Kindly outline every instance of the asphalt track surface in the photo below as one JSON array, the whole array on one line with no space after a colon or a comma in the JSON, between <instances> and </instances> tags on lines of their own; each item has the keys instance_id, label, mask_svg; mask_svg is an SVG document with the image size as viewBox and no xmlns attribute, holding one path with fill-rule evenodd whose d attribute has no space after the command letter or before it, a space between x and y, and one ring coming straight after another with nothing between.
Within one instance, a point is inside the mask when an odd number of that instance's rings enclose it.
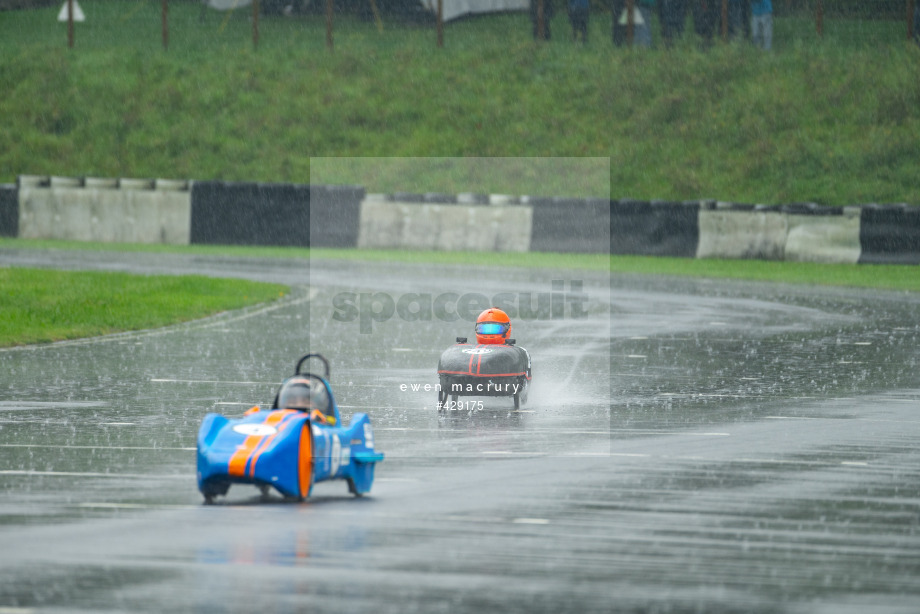
<instances>
[{"instance_id":1,"label":"asphalt track surface","mask_svg":"<svg viewBox=\"0 0 920 614\"><path fill-rule=\"evenodd\" d=\"M237 276L293 284L285 300L170 328L0 352L0 612L920 612L920 297L909 294L705 280L694 281L536 270L2 249L0 265ZM270 404L277 385L307 348L332 359L332 382L344 414L370 413L378 449L387 453L369 497L352 499L343 483L318 484L308 502L262 501L255 488L236 486L214 506L204 505L195 485L194 435L206 412L238 415L252 404ZM515 319L514 336L534 357L534 384L528 404L516 413L508 399L485 399L480 407L438 414L433 391L437 357L456 335L469 335L470 323L392 318L361 334L359 321L335 321L334 298L342 292L428 295L508 292L535 297L551 291L551 280L583 281L585 317Z\"/></svg>"}]
</instances>

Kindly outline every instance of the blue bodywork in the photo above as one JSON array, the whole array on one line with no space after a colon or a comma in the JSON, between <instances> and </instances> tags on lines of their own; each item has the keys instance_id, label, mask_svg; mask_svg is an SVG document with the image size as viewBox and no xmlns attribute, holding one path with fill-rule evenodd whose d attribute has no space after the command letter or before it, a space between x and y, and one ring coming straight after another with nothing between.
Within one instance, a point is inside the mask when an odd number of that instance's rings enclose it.
<instances>
[{"instance_id":1,"label":"blue bodywork","mask_svg":"<svg viewBox=\"0 0 920 614\"><path fill-rule=\"evenodd\" d=\"M340 414L327 379L307 374L322 384L328 393L330 404L325 417L314 410L313 414L295 409L276 409L264 410L254 407L241 418L233 419L214 413L206 415L201 424L197 440L197 471L198 487L208 503L216 496L224 495L232 484L252 484L263 488L272 487L286 497L301 500L309 496L315 483L335 479L345 480L352 494L362 495L370 491L374 477L375 464L384 458L383 454L375 451L373 434L369 417L363 413L354 414L348 426L341 426Z\"/></svg>"}]
</instances>

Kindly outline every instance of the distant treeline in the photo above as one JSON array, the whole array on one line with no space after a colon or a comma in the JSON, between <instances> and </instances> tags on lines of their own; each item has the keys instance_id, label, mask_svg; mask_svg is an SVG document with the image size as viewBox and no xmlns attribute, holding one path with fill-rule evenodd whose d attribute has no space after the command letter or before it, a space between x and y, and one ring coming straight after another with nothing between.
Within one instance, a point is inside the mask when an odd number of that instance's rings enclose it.
<instances>
[{"instance_id":1,"label":"distant treeline","mask_svg":"<svg viewBox=\"0 0 920 614\"><path fill-rule=\"evenodd\" d=\"M772 0L775 16L804 16L813 15L820 1L825 18L878 19L892 19L901 20L906 18L906 0ZM324 10L325 3L307 0L259 0L264 13L278 13L283 6L291 5L296 11ZM0 11L18 9L41 8L61 5L64 0L0 0ZM378 0L377 4L383 12L414 13L407 5L421 5L420 0ZM336 10L363 12L370 4L369 0L335 0ZM202 0L168 0L174 2L201 4ZM560 10L564 8L565 0L548 0L557 5ZM688 5L693 2L711 2L720 3L722 0L687 0ZM610 4L612 0L600 0L591 4L605 6Z\"/></svg>"}]
</instances>

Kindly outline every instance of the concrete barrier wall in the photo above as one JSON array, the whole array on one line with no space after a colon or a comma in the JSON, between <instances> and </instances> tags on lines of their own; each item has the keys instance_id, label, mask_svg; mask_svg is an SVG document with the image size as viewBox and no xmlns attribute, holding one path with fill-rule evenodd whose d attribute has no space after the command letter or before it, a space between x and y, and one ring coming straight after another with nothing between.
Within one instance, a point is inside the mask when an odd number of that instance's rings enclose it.
<instances>
[{"instance_id":1,"label":"concrete barrier wall","mask_svg":"<svg viewBox=\"0 0 920 614\"><path fill-rule=\"evenodd\" d=\"M176 189L171 183L168 189L153 189L156 184L152 180L144 184L144 189L86 187L81 180L51 182L21 183L18 190L18 236L23 238L136 243L156 243L189 244L191 197L187 189Z\"/></svg>"},{"instance_id":2,"label":"concrete barrier wall","mask_svg":"<svg viewBox=\"0 0 920 614\"><path fill-rule=\"evenodd\" d=\"M861 252L859 239L860 229L859 208L833 208L833 212L825 211L815 214L804 214L786 213L787 234L784 252L784 259L790 261L829 263L843 263L854 264L858 262Z\"/></svg>"},{"instance_id":3,"label":"concrete barrier wall","mask_svg":"<svg viewBox=\"0 0 920 614\"><path fill-rule=\"evenodd\" d=\"M699 211L699 242L696 258L754 259L798 261L832 263L856 263L860 254L858 212L850 208L838 208L807 206L773 207L717 203Z\"/></svg>"},{"instance_id":4,"label":"concrete barrier wall","mask_svg":"<svg viewBox=\"0 0 920 614\"><path fill-rule=\"evenodd\" d=\"M419 202L397 202L377 196L366 200L361 205L359 234L357 244L358 248L427 250L436 251L472 251L525 252L530 250L532 218L533 212L529 206L511 205L494 206L486 205L437 204Z\"/></svg>"},{"instance_id":5,"label":"concrete barrier wall","mask_svg":"<svg viewBox=\"0 0 920 614\"><path fill-rule=\"evenodd\" d=\"M708 258L785 260L807 262L920 264L920 208L903 205L869 205L838 208L806 204L772 206L702 201L682 202L553 198L476 194L419 194L367 195L361 186L314 186L310 185L20 176L16 186L0 185L0 236L115 242L188 244L193 243L462 251L525 252L530 251L603 253Z\"/></svg>"},{"instance_id":6,"label":"concrete barrier wall","mask_svg":"<svg viewBox=\"0 0 920 614\"><path fill-rule=\"evenodd\" d=\"M699 214L699 240L696 258L717 258L782 260L788 227L786 219L782 216L771 212L760 212L749 210L701 210Z\"/></svg>"}]
</instances>

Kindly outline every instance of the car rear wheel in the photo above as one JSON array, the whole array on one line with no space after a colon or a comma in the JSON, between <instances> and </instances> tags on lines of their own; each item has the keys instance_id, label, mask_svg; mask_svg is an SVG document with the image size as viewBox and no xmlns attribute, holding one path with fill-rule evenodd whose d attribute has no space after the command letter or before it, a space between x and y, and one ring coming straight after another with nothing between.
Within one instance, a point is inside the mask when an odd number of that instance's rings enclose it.
<instances>
[{"instance_id":1,"label":"car rear wheel","mask_svg":"<svg viewBox=\"0 0 920 614\"><path fill-rule=\"evenodd\" d=\"M519 410L521 406L525 405L528 399L529 383L525 378L520 382L520 386L517 392L513 394L514 408L515 410Z\"/></svg>"},{"instance_id":2,"label":"car rear wheel","mask_svg":"<svg viewBox=\"0 0 920 614\"><path fill-rule=\"evenodd\" d=\"M438 411L442 411L446 409L445 405L448 397L448 393L444 390L438 391Z\"/></svg>"}]
</instances>

